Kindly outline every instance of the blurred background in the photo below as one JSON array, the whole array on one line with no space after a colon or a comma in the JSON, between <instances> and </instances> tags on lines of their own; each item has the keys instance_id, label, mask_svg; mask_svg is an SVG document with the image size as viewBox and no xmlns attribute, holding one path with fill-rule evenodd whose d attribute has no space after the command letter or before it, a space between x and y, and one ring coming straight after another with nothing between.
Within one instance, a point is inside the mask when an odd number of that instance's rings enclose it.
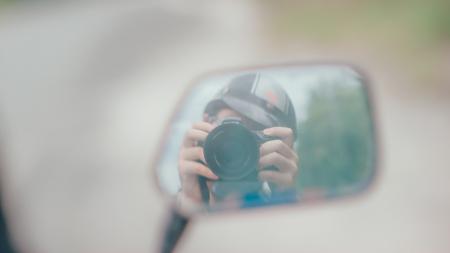
<instances>
[{"instance_id":1,"label":"blurred background","mask_svg":"<svg viewBox=\"0 0 450 253\"><path fill-rule=\"evenodd\" d=\"M450 110L450 3L446 1L267 1L167 1L163 3L139 2L84 2L14 1L0 1L0 140L2 201L16 248L21 252L151 252L157 249L168 208L168 201L161 196L155 181L152 165L165 124L188 83L202 73L222 68L299 61L345 61L359 65L371 78L379 134L380 156L378 176L372 188L360 197L326 204L209 216L196 219L178 248L179 252L302 252L447 252L450 248L450 189L447 182L449 178Z\"/></svg>"}]
</instances>

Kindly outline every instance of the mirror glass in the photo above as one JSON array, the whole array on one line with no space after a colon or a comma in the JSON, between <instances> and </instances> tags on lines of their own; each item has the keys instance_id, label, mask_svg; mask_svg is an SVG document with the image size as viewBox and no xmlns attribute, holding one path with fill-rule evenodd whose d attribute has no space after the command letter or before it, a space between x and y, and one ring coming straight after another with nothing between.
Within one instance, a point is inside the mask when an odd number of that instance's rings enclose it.
<instances>
[{"instance_id":1,"label":"mirror glass","mask_svg":"<svg viewBox=\"0 0 450 253\"><path fill-rule=\"evenodd\" d=\"M162 190L174 198L179 208L191 208L212 211L229 209L248 208L331 199L359 192L366 188L372 180L375 168L375 141L371 110L366 81L362 74L349 65L323 64L275 66L217 73L205 76L194 83L182 99L167 128L156 164L157 179Z\"/></svg>"}]
</instances>

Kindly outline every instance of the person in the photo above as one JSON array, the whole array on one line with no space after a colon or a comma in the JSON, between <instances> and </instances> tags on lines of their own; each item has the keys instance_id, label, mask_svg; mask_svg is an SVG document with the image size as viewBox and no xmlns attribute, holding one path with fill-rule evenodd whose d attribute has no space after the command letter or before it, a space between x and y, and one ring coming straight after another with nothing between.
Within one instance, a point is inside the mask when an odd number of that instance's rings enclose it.
<instances>
[{"instance_id":1,"label":"person","mask_svg":"<svg viewBox=\"0 0 450 253\"><path fill-rule=\"evenodd\" d=\"M181 184L179 195L183 198L187 198L196 203L207 202L214 203L217 199L212 189L221 179L207 166L204 149L201 144L205 141L209 133L224 120L230 118L238 118L246 128L256 131L262 131L265 136L274 137L273 139L262 143L259 147L259 157L257 178L265 195L270 195L274 189L279 192L290 190L294 188L299 166L299 158L293 147L297 134L296 118L293 105L285 90L271 78L260 73L250 73L236 76L208 103L204 110L203 121L195 123L187 130L180 149L178 167ZM206 189L202 188L201 179L206 179ZM255 195L247 194L247 197ZM272 167L276 169L267 169Z\"/></svg>"}]
</instances>

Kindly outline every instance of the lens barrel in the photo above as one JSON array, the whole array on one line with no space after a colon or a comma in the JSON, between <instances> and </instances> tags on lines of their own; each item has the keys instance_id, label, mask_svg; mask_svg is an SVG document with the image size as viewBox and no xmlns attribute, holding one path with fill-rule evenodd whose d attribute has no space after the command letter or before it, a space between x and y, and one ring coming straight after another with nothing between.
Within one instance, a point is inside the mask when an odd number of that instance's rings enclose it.
<instances>
[{"instance_id":1,"label":"lens barrel","mask_svg":"<svg viewBox=\"0 0 450 253\"><path fill-rule=\"evenodd\" d=\"M247 177L251 174L256 174L259 158L259 145L258 136L243 125L239 119L225 119L221 124L208 134L204 144L204 149L205 159L209 168L222 180L228 180L232 181L241 180Z\"/></svg>"}]
</instances>

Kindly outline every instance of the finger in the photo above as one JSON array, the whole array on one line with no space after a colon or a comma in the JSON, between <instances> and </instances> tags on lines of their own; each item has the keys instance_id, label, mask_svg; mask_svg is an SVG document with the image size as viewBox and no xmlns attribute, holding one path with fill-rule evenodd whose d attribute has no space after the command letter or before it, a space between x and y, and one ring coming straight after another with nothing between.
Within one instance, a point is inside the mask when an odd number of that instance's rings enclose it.
<instances>
[{"instance_id":1,"label":"finger","mask_svg":"<svg viewBox=\"0 0 450 253\"><path fill-rule=\"evenodd\" d=\"M180 171L180 174L189 174L200 175L208 178L213 180L217 180L218 178L209 168L202 164L198 162L191 161L185 160L181 160L180 163L179 167Z\"/></svg>"},{"instance_id":2,"label":"finger","mask_svg":"<svg viewBox=\"0 0 450 253\"><path fill-rule=\"evenodd\" d=\"M260 168L262 169L268 167L272 165L277 167L280 171L287 172L296 173L298 169L297 165L294 161L290 160L278 153L274 152L261 157L259 161Z\"/></svg>"},{"instance_id":3,"label":"finger","mask_svg":"<svg viewBox=\"0 0 450 253\"><path fill-rule=\"evenodd\" d=\"M291 128L285 127L274 127L270 128L264 129L263 133L266 135L276 137L278 137L289 146L292 146L293 144L294 138L293 131Z\"/></svg>"},{"instance_id":4,"label":"finger","mask_svg":"<svg viewBox=\"0 0 450 253\"><path fill-rule=\"evenodd\" d=\"M292 174L279 172L280 171L260 171L259 174L259 179L262 181L266 181L275 183L279 186L291 186L294 182L294 178Z\"/></svg>"},{"instance_id":5,"label":"finger","mask_svg":"<svg viewBox=\"0 0 450 253\"><path fill-rule=\"evenodd\" d=\"M214 126L211 124L207 122L196 122L198 123L194 123L192 127L194 129L200 130L208 133L214 129Z\"/></svg>"},{"instance_id":6,"label":"finger","mask_svg":"<svg viewBox=\"0 0 450 253\"><path fill-rule=\"evenodd\" d=\"M202 147L188 147L190 148L185 148L181 150L180 157L183 160L196 161L200 160L206 163L204 156L203 149Z\"/></svg>"},{"instance_id":7,"label":"finger","mask_svg":"<svg viewBox=\"0 0 450 253\"><path fill-rule=\"evenodd\" d=\"M194 146L194 144L200 141L204 141L206 138L208 134L207 132L201 130L190 128L186 133L184 143L183 143L185 147L189 147Z\"/></svg>"},{"instance_id":8,"label":"finger","mask_svg":"<svg viewBox=\"0 0 450 253\"><path fill-rule=\"evenodd\" d=\"M295 160L293 161L298 164L298 157L296 153L287 144L280 140L273 140L263 143L260 147L260 156L263 156L273 152L277 152L289 159Z\"/></svg>"}]
</instances>

